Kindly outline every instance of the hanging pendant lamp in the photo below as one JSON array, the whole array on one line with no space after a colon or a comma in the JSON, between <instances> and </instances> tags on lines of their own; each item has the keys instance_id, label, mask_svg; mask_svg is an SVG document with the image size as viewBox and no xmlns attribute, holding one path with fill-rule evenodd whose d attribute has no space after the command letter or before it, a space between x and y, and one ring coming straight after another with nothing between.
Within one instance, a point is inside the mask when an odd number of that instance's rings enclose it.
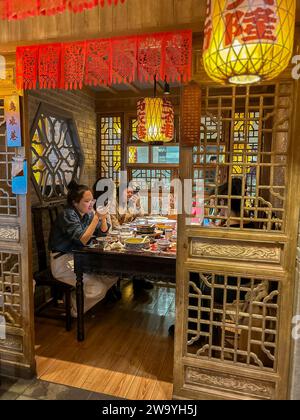
<instances>
[{"instance_id":1,"label":"hanging pendant lamp","mask_svg":"<svg viewBox=\"0 0 300 420\"><path fill-rule=\"evenodd\" d=\"M154 98L149 97L139 100L137 104L137 116L138 122L137 129L137 133L139 140L146 143L159 142L169 142L173 140L174 136L174 111L171 102L164 98L160 98L156 97L156 75L154 78Z\"/></svg>"},{"instance_id":2,"label":"hanging pendant lamp","mask_svg":"<svg viewBox=\"0 0 300 420\"><path fill-rule=\"evenodd\" d=\"M210 78L218 82L224 83L228 82L234 84L249 84L272 79L278 76L288 65L292 55L294 38L296 0L207 0L207 14L204 31L203 61L205 69Z\"/></svg>"}]
</instances>

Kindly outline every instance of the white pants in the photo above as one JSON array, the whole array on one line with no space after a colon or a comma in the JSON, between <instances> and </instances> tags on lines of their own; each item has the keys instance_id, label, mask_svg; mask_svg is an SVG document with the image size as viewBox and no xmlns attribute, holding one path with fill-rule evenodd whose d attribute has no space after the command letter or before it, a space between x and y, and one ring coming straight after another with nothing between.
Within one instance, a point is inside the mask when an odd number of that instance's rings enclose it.
<instances>
[{"instance_id":1,"label":"white pants","mask_svg":"<svg viewBox=\"0 0 300 420\"><path fill-rule=\"evenodd\" d=\"M91 274L83 274L84 296L84 313L86 312L105 297L107 292L118 280L118 276L114 276ZM69 285L76 286L76 275L74 272L74 265L73 254L65 254L54 260L55 253L50 253L51 261L51 270L53 275L56 279ZM71 311L73 317L77 317L76 302L76 293L74 292L71 297L71 303L72 307Z\"/></svg>"}]
</instances>

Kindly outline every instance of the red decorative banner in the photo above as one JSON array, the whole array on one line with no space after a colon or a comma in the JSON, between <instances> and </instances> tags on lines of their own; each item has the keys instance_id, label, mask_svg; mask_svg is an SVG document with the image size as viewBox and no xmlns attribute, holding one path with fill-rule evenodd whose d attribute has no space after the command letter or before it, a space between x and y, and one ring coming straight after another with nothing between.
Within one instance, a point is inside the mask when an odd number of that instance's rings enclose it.
<instances>
[{"instance_id":1,"label":"red decorative banner","mask_svg":"<svg viewBox=\"0 0 300 420\"><path fill-rule=\"evenodd\" d=\"M0 19L7 20L23 19L34 16L53 15L64 12L67 10L77 13L84 11L84 10L93 8L100 5L102 8L105 4L112 5L112 4L117 5L119 1L124 4L125 0L53 0L0 0Z\"/></svg>"},{"instance_id":2,"label":"red decorative banner","mask_svg":"<svg viewBox=\"0 0 300 420\"><path fill-rule=\"evenodd\" d=\"M73 89L82 88L83 84L84 76L85 63L86 49L86 42L74 42L72 43L68 43L62 44L62 65L61 84L61 88L66 89Z\"/></svg>"},{"instance_id":3,"label":"red decorative banner","mask_svg":"<svg viewBox=\"0 0 300 420\"><path fill-rule=\"evenodd\" d=\"M39 75L39 84L40 88L48 88L46 87L54 88L58 88L60 81L60 68L61 44L53 44L50 46L46 46L44 45L39 48L39 59L38 63Z\"/></svg>"},{"instance_id":4,"label":"red decorative banner","mask_svg":"<svg viewBox=\"0 0 300 420\"><path fill-rule=\"evenodd\" d=\"M135 80L144 81L152 81L154 76L159 80L164 81L166 76L169 81L188 82L191 78L192 52L192 31L179 31L172 33L165 33L137 36L56 44L51 44L23 47L17 47L17 85L19 89L52 88L73 89L82 88L83 84L98 86L104 85L108 86L117 83L130 83Z\"/></svg>"}]
</instances>

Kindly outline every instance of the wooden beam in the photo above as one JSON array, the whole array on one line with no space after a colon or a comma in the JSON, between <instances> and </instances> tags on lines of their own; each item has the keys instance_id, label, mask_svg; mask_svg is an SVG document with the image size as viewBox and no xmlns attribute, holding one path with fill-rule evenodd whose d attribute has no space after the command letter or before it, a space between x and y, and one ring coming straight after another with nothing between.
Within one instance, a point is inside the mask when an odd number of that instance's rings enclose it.
<instances>
[{"instance_id":1,"label":"wooden beam","mask_svg":"<svg viewBox=\"0 0 300 420\"><path fill-rule=\"evenodd\" d=\"M134 83L125 83L125 84L130 90L139 95L143 94L142 93L142 91L138 88L136 87Z\"/></svg>"},{"instance_id":2,"label":"wooden beam","mask_svg":"<svg viewBox=\"0 0 300 420\"><path fill-rule=\"evenodd\" d=\"M105 89L105 90L113 95L118 95L119 92L115 89L111 87L105 85L101 85L102 88Z\"/></svg>"}]
</instances>

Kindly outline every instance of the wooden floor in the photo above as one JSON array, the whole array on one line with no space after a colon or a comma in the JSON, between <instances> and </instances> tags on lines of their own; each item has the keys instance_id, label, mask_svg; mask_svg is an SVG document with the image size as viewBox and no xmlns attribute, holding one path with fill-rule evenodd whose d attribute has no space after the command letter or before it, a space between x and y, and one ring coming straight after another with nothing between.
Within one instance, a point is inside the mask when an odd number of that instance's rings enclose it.
<instances>
[{"instance_id":1,"label":"wooden floor","mask_svg":"<svg viewBox=\"0 0 300 420\"><path fill-rule=\"evenodd\" d=\"M123 296L121 301L114 303L103 302L86 315L86 324L87 339L82 343L77 343L75 336L75 323L71 332L66 332L61 321L38 318L36 322L36 356L38 377L43 380L85 389L128 399L168 400L172 398L173 358L174 341L168 334L168 327L174 322L175 298L175 290L170 288L157 287L136 297L133 294L131 282L123 282Z\"/></svg>"}]
</instances>

